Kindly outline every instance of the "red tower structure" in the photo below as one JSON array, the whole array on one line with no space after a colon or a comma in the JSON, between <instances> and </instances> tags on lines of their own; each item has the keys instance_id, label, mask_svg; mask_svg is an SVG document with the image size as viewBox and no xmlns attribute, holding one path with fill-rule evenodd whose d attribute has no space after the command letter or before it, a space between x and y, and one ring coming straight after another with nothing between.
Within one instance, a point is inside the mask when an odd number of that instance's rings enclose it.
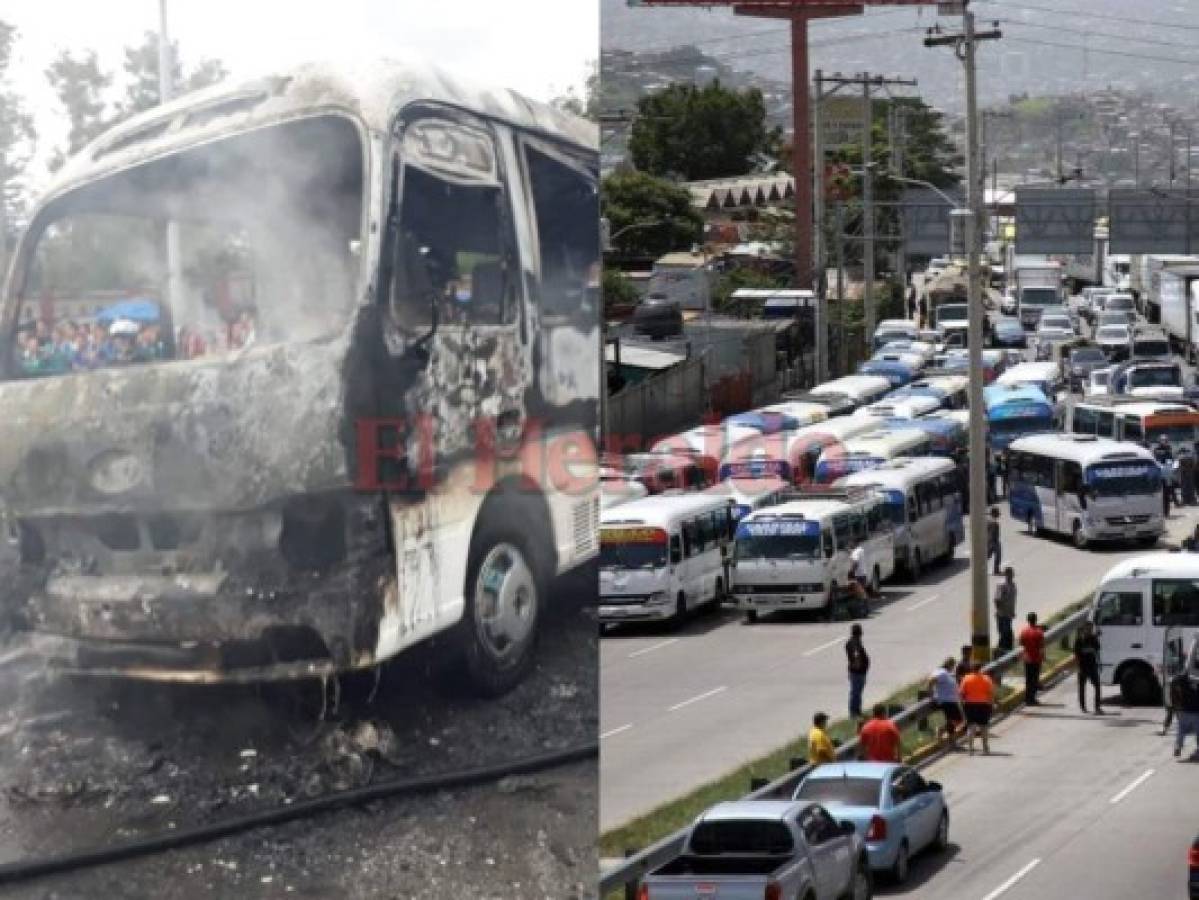
<instances>
[{"instance_id":1,"label":"red tower structure","mask_svg":"<svg viewBox=\"0 0 1199 900\"><path fill-rule=\"evenodd\" d=\"M739 15L790 20L792 48L793 138L793 169L795 173L796 229L796 285L801 286L814 284L812 251L813 241L813 189L810 123L808 23L815 19L861 15L867 6L905 6L916 7L936 4L936 0L858 0L852 3L841 0L628 0L631 6L660 7L730 7Z\"/></svg>"}]
</instances>

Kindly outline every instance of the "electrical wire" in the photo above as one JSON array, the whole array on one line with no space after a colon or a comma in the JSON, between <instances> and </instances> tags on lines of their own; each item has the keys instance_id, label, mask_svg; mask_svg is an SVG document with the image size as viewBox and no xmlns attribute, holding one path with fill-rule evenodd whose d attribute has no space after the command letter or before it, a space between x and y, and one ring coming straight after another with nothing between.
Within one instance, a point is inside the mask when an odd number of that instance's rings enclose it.
<instances>
[{"instance_id":1,"label":"electrical wire","mask_svg":"<svg viewBox=\"0 0 1199 900\"><path fill-rule=\"evenodd\" d=\"M1197 61L1193 59L1184 59L1109 49L1096 50L1096 48L1076 44L1046 41L1037 39L1005 36L1004 40L1027 44L1082 51L1098 52L1110 56L1117 56L1164 63L1174 63L1189 66L1195 66Z\"/></svg>"},{"instance_id":2,"label":"electrical wire","mask_svg":"<svg viewBox=\"0 0 1199 900\"><path fill-rule=\"evenodd\" d=\"M1194 49L1194 44L1190 43L1135 37L1127 35L1120 35L1104 32L1074 29L1056 24L1043 24L1027 22L1016 20L1000 19L1000 25L1056 31L1086 37L1100 38L1127 42L1148 44L1185 49ZM1108 51L1099 48L1090 48L1105 53Z\"/></svg>"},{"instance_id":3,"label":"electrical wire","mask_svg":"<svg viewBox=\"0 0 1199 900\"><path fill-rule=\"evenodd\" d=\"M1150 20L1097 12L1092 9L1058 8L1039 6L996 0L976 0L977 4L997 7L1007 10L1017 9L1033 12L1041 12L1064 16L1113 21L1121 23L1166 29L1173 31L1199 31L1199 25L1189 25L1179 21Z\"/></svg>"},{"instance_id":4,"label":"electrical wire","mask_svg":"<svg viewBox=\"0 0 1199 900\"><path fill-rule=\"evenodd\" d=\"M393 779L359 788L334 793L205 825L147 836L102 847L42 858L0 864L0 884L11 884L39 877L103 865L210 841L246 831L280 824L339 809L397 796L424 793L491 782L510 776L534 773L598 757L599 747L597 741L564 750L522 758L504 763L415 778Z\"/></svg>"}]
</instances>

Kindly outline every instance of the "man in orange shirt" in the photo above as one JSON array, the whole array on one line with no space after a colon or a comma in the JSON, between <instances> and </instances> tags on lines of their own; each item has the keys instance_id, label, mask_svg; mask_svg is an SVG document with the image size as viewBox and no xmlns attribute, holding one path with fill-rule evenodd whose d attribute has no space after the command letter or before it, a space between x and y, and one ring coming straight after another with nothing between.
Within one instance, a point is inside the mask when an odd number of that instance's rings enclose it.
<instances>
[{"instance_id":1,"label":"man in orange shirt","mask_svg":"<svg viewBox=\"0 0 1199 900\"><path fill-rule=\"evenodd\" d=\"M1025 703L1030 706L1038 706L1037 694L1039 690L1039 679L1041 667L1044 660L1045 632L1038 624L1036 614L1031 612L1027 616L1028 624L1021 630L1018 640L1023 650L1023 658L1025 674Z\"/></svg>"},{"instance_id":2,"label":"man in orange shirt","mask_svg":"<svg viewBox=\"0 0 1199 900\"><path fill-rule=\"evenodd\" d=\"M982 672L982 665L976 662L971 665L971 670L963 679L959 687L967 724L968 753L974 754L974 735L980 733L984 754L989 754L988 730L994 702L994 685L989 676Z\"/></svg>"},{"instance_id":3,"label":"man in orange shirt","mask_svg":"<svg viewBox=\"0 0 1199 900\"><path fill-rule=\"evenodd\" d=\"M866 761L885 762L902 762L900 751L901 736L897 727L887 718L886 707L882 704L876 704L872 709L873 717L863 725L859 733L859 742L863 752L863 756Z\"/></svg>"}]
</instances>

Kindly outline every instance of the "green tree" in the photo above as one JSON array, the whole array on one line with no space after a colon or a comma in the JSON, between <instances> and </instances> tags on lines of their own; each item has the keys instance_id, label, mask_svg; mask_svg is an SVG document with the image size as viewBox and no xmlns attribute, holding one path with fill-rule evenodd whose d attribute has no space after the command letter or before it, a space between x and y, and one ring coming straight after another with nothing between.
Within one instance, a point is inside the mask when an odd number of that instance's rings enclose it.
<instances>
[{"instance_id":1,"label":"green tree","mask_svg":"<svg viewBox=\"0 0 1199 900\"><path fill-rule=\"evenodd\" d=\"M13 222L20 219L23 212L26 196L23 178L27 166L36 146L37 135L32 116L28 112L21 97L11 88L8 76L17 29L0 20L0 201L3 205L3 230L0 234L0 240L6 248Z\"/></svg>"},{"instance_id":2,"label":"green tree","mask_svg":"<svg viewBox=\"0 0 1199 900\"><path fill-rule=\"evenodd\" d=\"M600 108L600 83L598 67L593 60L589 65L590 72L584 83L584 95L580 98L573 87L569 88L566 93L554 99L552 103L558 107L577 116L583 117L593 121L598 121Z\"/></svg>"},{"instance_id":3,"label":"green tree","mask_svg":"<svg viewBox=\"0 0 1199 900\"><path fill-rule=\"evenodd\" d=\"M702 88L684 84L675 84L639 99L628 148L638 169L655 175L678 177L687 181L744 175L753 171L760 156L777 154L781 139L781 131L767 128L764 97L755 87L739 92L725 89L717 80Z\"/></svg>"},{"instance_id":4,"label":"green tree","mask_svg":"<svg viewBox=\"0 0 1199 900\"><path fill-rule=\"evenodd\" d=\"M106 105L104 96L112 82L112 75L101 70L95 51L88 51L77 56L70 51L62 51L45 71L47 79L65 110L70 125L66 147L57 149L50 161L52 171L60 167L67 157L73 154L104 130Z\"/></svg>"},{"instance_id":5,"label":"green tree","mask_svg":"<svg viewBox=\"0 0 1199 900\"><path fill-rule=\"evenodd\" d=\"M605 318L613 318L620 308L635 305L638 301L640 296L637 290L619 270L610 268L605 268L602 273L601 290Z\"/></svg>"},{"instance_id":6,"label":"green tree","mask_svg":"<svg viewBox=\"0 0 1199 900\"><path fill-rule=\"evenodd\" d=\"M123 67L126 78L125 98L117 106L116 122L160 104L159 79L159 41L157 32L145 31L141 45L126 47ZM219 60L203 59L198 66L185 75L177 43L172 42L171 52L172 82L178 95L217 83L229 74Z\"/></svg>"},{"instance_id":7,"label":"green tree","mask_svg":"<svg viewBox=\"0 0 1199 900\"><path fill-rule=\"evenodd\" d=\"M656 257L673 250L688 249L702 238L703 217L692 207L690 192L666 180L636 171L620 171L606 177L601 184L601 215L608 219L614 252L625 257Z\"/></svg>"}]
</instances>

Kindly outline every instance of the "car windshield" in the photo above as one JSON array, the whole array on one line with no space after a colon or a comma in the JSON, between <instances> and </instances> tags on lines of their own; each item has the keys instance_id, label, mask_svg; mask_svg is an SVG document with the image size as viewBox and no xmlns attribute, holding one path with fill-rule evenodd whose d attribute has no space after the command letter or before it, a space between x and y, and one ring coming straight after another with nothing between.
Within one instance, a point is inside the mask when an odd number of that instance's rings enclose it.
<instances>
[{"instance_id":1,"label":"car windshield","mask_svg":"<svg viewBox=\"0 0 1199 900\"><path fill-rule=\"evenodd\" d=\"M938 326L942 326L948 322L959 322L967 320L968 316L968 307L964 304L950 304L939 307L936 312L936 321Z\"/></svg>"},{"instance_id":2,"label":"car windshield","mask_svg":"<svg viewBox=\"0 0 1199 900\"><path fill-rule=\"evenodd\" d=\"M1060 298L1057 290L1053 288L1025 288L1020 297L1022 305L1043 307L1060 305Z\"/></svg>"},{"instance_id":3,"label":"car windshield","mask_svg":"<svg viewBox=\"0 0 1199 900\"><path fill-rule=\"evenodd\" d=\"M1170 351L1168 343L1164 340L1155 340L1138 340L1134 342L1134 355L1149 357L1166 357L1170 355Z\"/></svg>"},{"instance_id":4,"label":"car windshield","mask_svg":"<svg viewBox=\"0 0 1199 900\"><path fill-rule=\"evenodd\" d=\"M600 567L608 569L650 569L662 567L666 564L667 553L666 534L658 529L605 529L601 531Z\"/></svg>"},{"instance_id":5,"label":"car windshield","mask_svg":"<svg viewBox=\"0 0 1199 900\"><path fill-rule=\"evenodd\" d=\"M1106 360L1106 356L1097 348L1084 348L1071 352L1070 359L1072 363L1102 362Z\"/></svg>"},{"instance_id":6,"label":"car windshield","mask_svg":"<svg viewBox=\"0 0 1199 900\"><path fill-rule=\"evenodd\" d=\"M1105 309L1110 311L1129 310L1133 309L1133 302L1131 298L1123 296L1113 296L1108 299L1105 304Z\"/></svg>"},{"instance_id":7,"label":"car windshield","mask_svg":"<svg viewBox=\"0 0 1199 900\"><path fill-rule=\"evenodd\" d=\"M795 799L818 801L825 803L835 802L849 806L858 806L874 808L880 807L882 779L866 777L829 777L815 778L809 777L800 786L796 792Z\"/></svg>"},{"instance_id":8,"label":"car windshield","mask_svg":"<svg viewBox=\"0 0 1199 900\"><path fill-rule=\"evenodd\" d=\"M1146 440L1152 444L1157 444L1164 435L1174 447L1184 443L1190 444L1197 441L1196 426L1188 424L1173 424L1175 425L1151 427L1146 430Z\"/></svg>"},{"instance_id":9,"label":"car windshield","mask_svg":"<svg viewBox=\"0 0 1199 900\"><path fill-rule=\"evenodd\" d=\"M1129 384L1130 388L1153 387L1181 386L1181 379L1179 371L1172 367L1155 368L1146 369L1133 369L1129 375Z\"/></svg>"},{"instance_id":10,"label":"car windshield","mask_svg":"<svg viewBox=\"0 0 1199 900\"><path fill-rule=\"evenodd\" d=\"M1160 469L1156 464L1148 462L1097 464L1088 467L1086 473L1086 482L1094 488L1096 494L1101 497L1153 494L1160 490Z\"/></svg>"},{"instance_id":11,"label":"car windshield","mask_svg":"<svg viewBox=\"0 0 1199 900\"><path fill-rule=\"evenodd\" d=\"M1058 317L1054 316L1048 317L1043 316L1040 323L1041 330L1049 330L1053 329L1062 330L1071 330L1071 325L1070 320L1066 317Z\"/></svg>"},{"instance_id":12,"label":"car windshield","mask_svg":"<svg viewBox=\"0 0 1199 900\"><path fill-rule=\"evenodd\" d=\"M1126 329L1115 326L1109 327L1102 327L1097 331L1096 336L1098 340L1111 341L1128 341L1128 333Z\"/></svg>"},{"instance_id":13,"label":"car windshield","mask_svg":"<svg viewBox=\"0 0 1199 900\"><path fill-rule=\"evenodd\" d=\"M253 345L310 340L329 335L348 322L354 306L363 197L363 152L356 128L346 119L328 116L300 120L218 140L152 160L82 186L50 203L31 226L25 278L19 288L19 324L13 349L18 375L35 377L236 352Z\"/></svg>"}]
</instances>

